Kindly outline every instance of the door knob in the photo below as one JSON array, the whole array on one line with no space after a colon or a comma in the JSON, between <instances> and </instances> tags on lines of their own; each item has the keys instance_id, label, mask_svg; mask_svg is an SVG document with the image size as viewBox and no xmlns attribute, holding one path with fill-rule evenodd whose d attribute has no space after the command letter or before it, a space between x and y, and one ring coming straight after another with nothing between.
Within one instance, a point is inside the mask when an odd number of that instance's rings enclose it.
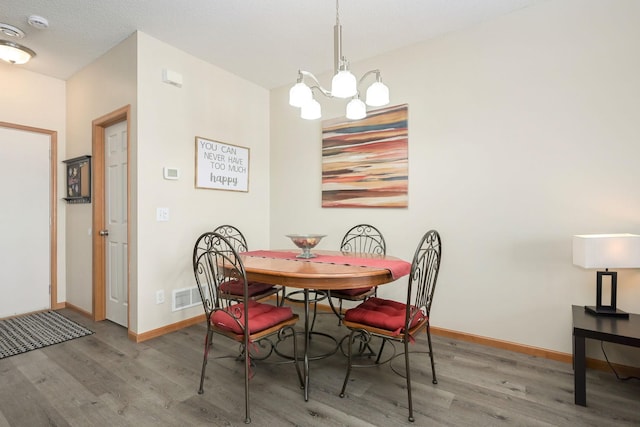
<instances>
[{"instance_id":1,"label":"door knob","mask_svg":"<svg viewBox=\"0 0 640 427\"><path fill-rule=\"evenodd\" d=\"M109 235L109 231L105 229L106 230L100 230L99 233L100 236L107 236Z\"/></svg>"}]
</instances>

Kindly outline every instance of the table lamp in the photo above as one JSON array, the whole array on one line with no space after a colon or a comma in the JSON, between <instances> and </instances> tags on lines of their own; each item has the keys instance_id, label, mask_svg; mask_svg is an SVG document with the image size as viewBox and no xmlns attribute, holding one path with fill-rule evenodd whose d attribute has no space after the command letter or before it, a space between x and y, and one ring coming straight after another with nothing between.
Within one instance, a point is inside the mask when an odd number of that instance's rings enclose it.
<instances>
[{"instance_id":1,"label":"table lamp","mask_svg":"<svg viewBox=\"0 0 640 427\"><path fill-rule=\"evenodd\" d=\"M573 235L573 264L585 268L594 269L604 269L604 271L597 271L597 287L596 306L585 306L585 310L591 314L598 316L610 316L628 318L628 313L617 309L617 271L610 272L608 268L640 268L640 235L630 234L595 234L591 235ZM610 282L610 303L606 305L602 303L603 283L603 277L608 277Z\"/></svg>"}]
</instances>

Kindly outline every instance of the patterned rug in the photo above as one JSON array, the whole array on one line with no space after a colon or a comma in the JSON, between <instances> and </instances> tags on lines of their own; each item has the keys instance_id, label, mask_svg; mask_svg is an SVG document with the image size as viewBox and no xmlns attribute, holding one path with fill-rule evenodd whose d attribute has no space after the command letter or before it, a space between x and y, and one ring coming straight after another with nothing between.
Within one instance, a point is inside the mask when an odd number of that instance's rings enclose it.
<instances>
[{"instance_id":1,"label":"patterned rug","mask_svg":"<svg viewBox=\"0 0 640 427\"><path fill-rule=\"evenodd\" d=\"M59 343L76 338L92 334L92 331L54 311L36 313L0 320L0 359Z\"/></svg>"}]
</instances>

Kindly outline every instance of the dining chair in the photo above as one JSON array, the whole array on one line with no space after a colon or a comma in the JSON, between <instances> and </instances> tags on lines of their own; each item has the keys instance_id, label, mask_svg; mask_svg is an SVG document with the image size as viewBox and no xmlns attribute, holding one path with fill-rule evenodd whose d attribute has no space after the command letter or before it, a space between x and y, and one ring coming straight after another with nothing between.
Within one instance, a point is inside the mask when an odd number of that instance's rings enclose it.
<instances>
[{"instance_id":1,"label":"dining chair","mask_svg":"<svg viewBox=\"0 0 640 427\"><path fill-rule=\"evenodd\" d=\"M356 307L346 311L342 322L350 330L348 352L348 366L340 396L344 398L346 388L353 368L378 366L388 362L395 372L406 378L408 398L409 421L414 422L412 397L409 343L415 342L416 335L422 330L426 330L433 384L437 383L430 329L430 312L441 261L442 247L440 235L436 230L430 230L421 239L413 258L408 284L406 303L375 297L371 297ZM382 338L382 344L375 363L357 365L353 364L352 350L354 339L358 339L367 345L373 337ZM398 342L404 345L405 373L396 371L391 363L396 356L395 347L392 355L382 362L379 362L386 342Z\"/></svg>"},{"instance_id":2,"label":"dining chair","mask_svg":"<svg viewBox=\"0 0 640 427\"><path fill-rule=\"evenodd\" d=\"M278 305L282 305L282 297L278 296L281 291L284 295L284 289L280 286L254 281L250 281L248 285L249 289L249 298L255 300L261 300L275 294L276 300ZM233 247L237 253L248 252L248 244L243 234L237 227L230 225L222 225L215 228L213 231L225 237ZM237 283L228 283L220 290L223 292L222 297L238 301L242 299L243 295L243 289Z\"/></svg>"},{"instance_id":3,"label":"dining chair","mask_svg":"<svg viewBox=\"0 0 640 427\"><path fill-rule=\"evenodd\" d=\"M373 254L386 255L386 243L382 234L375 226L367 224L358 224L349 229L345 234L340 245L340 251L348 253ZM377 287L369 287L367 288L332 290L328 292L328 300L331 308L338 318L338 324L341 325L343 314L343 300L356 301L363 301L370 297L377 295ZM332 300L334 298L339 301L338 309L335 307Z\"/></svg>"},{"instance_id":4,"label":"dining chair","mask_svg":"<svg viewBox=\"0 0 640 427\"><path fill-rule=\"evenodd\" d=\"M258 302L249 298L249 288L244 266L241 259L229 240L222 235L214 232L206 232L198 238L193 255L193 270L206 316L207 328L204 346L204 354L198 394L202 394L209 353L212 347L214 334L225 336L239 343L243 350L245 402L245 423L250 423L249 382L250 378L251 356L250 345L257 344L268 345L270 355L277 344L284 339L293 339L293 359L287 362L294 362L301 388L304 386L302 375L298 362L296 336L294 326L299 318L290 307L283 307ZM243 300L239 302L229 300L221 289L228 283L238 284L243 290ZM274 344L270 338L278 339Z\"/></svg>"}]
</instances>

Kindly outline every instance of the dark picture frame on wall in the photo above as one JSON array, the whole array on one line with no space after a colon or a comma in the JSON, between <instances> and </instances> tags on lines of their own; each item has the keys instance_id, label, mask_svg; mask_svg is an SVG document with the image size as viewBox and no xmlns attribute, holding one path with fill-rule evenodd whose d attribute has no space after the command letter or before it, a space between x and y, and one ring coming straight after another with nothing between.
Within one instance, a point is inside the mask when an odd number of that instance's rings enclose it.
<instances>
[{"instance_id":1,"label":"dark picture frame on wall","mask_svg":"<svg viewBox=\"0 0 640 427\"><path fill-rule=\"evenodd\" d=\"M63 161L66 165L66 197L63 198L69 203L75 204L80 203L91 203L91 156L86 155L70 159Z\"/></svg>"}]
</instances>

